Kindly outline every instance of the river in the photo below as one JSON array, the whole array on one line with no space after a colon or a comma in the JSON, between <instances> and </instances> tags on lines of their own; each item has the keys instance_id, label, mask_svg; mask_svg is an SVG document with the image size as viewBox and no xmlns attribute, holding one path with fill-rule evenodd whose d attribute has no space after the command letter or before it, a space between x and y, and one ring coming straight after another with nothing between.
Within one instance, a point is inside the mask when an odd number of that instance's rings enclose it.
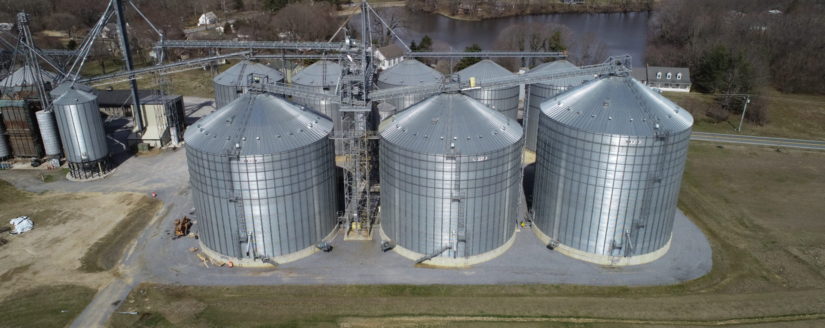
<instances>
[{"instance_id":1,"label":"river","mask_svg":"<svg viewBox=\"0 0 825 328\"><path fill-rule=\"evenodd\" d=\"M512 24L536 22L541 23L553 23L565 26L570 30L575 38L584 38L591 34L593 39L603 43L606 50L606 55L615 55L630 54L633 58L633 66L639 66L644 64L649 16L648 12L600 14L555 14L520 16L474 21L456 20L435 14L411 12L405 8L386 8L377 10L387 22L394 19L402 24L396 31L407 44L414 40L418 42L424 35L428 35L433 39L435 44L449 45L455 50L460 51L474 43L478 44L485 50L493 49L496 40L500 32ZM351 21L360 23L360 14Z\"/></svg>"}]
</instances>

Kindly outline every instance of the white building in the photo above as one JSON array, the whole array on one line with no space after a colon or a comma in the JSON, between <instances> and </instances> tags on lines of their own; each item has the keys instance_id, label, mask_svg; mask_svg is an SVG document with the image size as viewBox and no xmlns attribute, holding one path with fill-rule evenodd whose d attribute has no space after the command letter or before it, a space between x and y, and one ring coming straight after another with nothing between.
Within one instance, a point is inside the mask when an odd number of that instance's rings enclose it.
<instances>
[{"instance_id":1,"label":"white building","mask_svg":"<svg viewBox=\"0 0 825 328\"><path fill-rule=\"evenodd\" d=\"M688 67L668 67L647 66L632 70L632 76L649 87L671 92L689 92L692 84L690 78L690 73Z\"/></svg>"},{"instance_id":2,"label":"white building","mask_svg":"<svg viewBox=\"0 0 825 328\"><path fill-rule=\"evenodd\" d=\"M377 49L374 54L377 60L379 69L385 70L395 65L404 60L404 55L405 51L400 46L393 44Z\"/></svg>"},{"instance_id":3,"label":"white building","mask_svg":"<svg viewBox=\"0 0 825 328\"><path fill-rule=\"evenodd\" d=\"M198 20L198 26L215 24L218 23L218 18L214 12L209 12L202 14Z\"/></svg>"}]
</instances>

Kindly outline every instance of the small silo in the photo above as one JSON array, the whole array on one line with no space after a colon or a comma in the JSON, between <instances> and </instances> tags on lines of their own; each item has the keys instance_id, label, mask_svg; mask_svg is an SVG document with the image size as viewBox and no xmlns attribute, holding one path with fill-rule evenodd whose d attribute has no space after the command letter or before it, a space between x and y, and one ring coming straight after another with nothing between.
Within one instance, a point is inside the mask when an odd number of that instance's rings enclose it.
<instances>
[{"instance_id":1,"label":"small silo","mask_svg":"<svg viewBox=\"0 0 825 328\"><path fill-rule=\"evenodd\" d=\"M193 199L198 214L199 232L202 247L210 256L230 260L239 265L255 266L270 261L285 263L314 252L314 245L329 235L337 225L334 154L333 144L329 136L332 130L332 122L317 114L278 97L265 94L245 94L189 127L185 133L186 149Z\"/></svg>"},{"instance_id":2,"label":"small silo","mask_svg":"<svg viewBox=\"0 0 825 328\"><path fill-rule=\"evenodd\" d=\"M397 87L427 85L441 83L443 78L442 74L425 64L413 59L406 59L384 71L380 73L376 85L379 89L388 89ZM381 121L431 96L426 94L410 94L393 99L385 100L393 107L385 107L388 109L379 113Z\"/></svg>"},{"instance_id":3,"label":"small silo","mask_svg":"<svg viewBox=\"0 0 825 328\"><path fill-rule=\"evenodd\" d=\"M665 254L669 248L681 179L685 163L693 119L689 113L632 78L613 76L589 82L543 103L539 129L534 197L534 230L542 241L563 253L575 258L604 265L632 265L650 262Z\"/></svg>"},{"instance_id":4,"label":"small silo","mask_svg":"<svg viewBox=\"0 0 825 328\"><path fill-rule=\"evenodd\" d=\"M283 74L277 70L264 64L252 62L248 60L243 60L224 71L213 78L213 83L215 91L215 108L220 108L237 98L244 92L244 88L257 85L272 84L283 81Z\"/></svg>"},{"instance_id":5,"label":"small silo","mask_svg":"<svg viewBox=\"0 0 825 328\"><path fill-rule=\"evenodd\" d=\"M416 260L426 256L435 256L428 264L451 266L470 265L488 260L504 252L514 240L514 228L517 220L521 183L521 149L523 145L523 130L517 122L465 95L457 94L440 94L424 100L384 122L380 134L381 225L382 237L396 242L396 249L401 255Z\"/></svg>"},{"instance_id":6,"label":"small silo","mask_svg":"<svg viewBox=\"0 0 825 328\"><path fill-rule=\"evenodd\" d=\"M96 96L84 91L70 88L55 100L53 105L59 133L65 155L69 168L71 177L75 179L86 179L104 176L110 169L109 152L104 125L98 105Z\"/></svg>"},{"instance_id":7,"label":"small silo","mask_svg":"<svg viewBox=\"0 0 825 328\"><path fill-rule=\"evenodd\" d=\"M573 87L580 85L585 82L594 79L594 77L582 76L559 80L546 83L542 83L532 84L528 86L528 106L523 120L523 124L526 128L526 147L528 150L535 151L538 126L541 109L541 104L553 97ZM560 60L542 64L533 69L527 74L538 72L542 73L572 71L578 70L578 67L565 60Z\"/></svg>"},{"instance_id":8,"label":"small silo","mask_svg":"<svg viewBox=\"0 0 825 328\"><path fill-rule=\"evenodd\" d=\"M517 119L517 114L519 102L519 86L496 88L484 88L466 91L464 93L473 98L478 100L492 109L501 112L506 116L513 119ZM462 82L469 83L472 78L477 82L483 82L492 78L497 78L511 76L515 74L491 60L483 60L462 70L457 73Z\"/></svg>"},{"instance_id":9,"label":"small silo","mask_svg":"<svg viewBox=\"0 0 825 328\"><path fill-rule=\"evenodd\" d=\"M54 158L59 158L62 152L60 143L61 143L53 111L49 110L40 110L35 113L37 122L44 147L45 155Z\"/></svg>"},{"instance_id":10,"label":"small silo","mask_svg":"<svg viewBox=\"0 0 825 328\"><path fill-rule=\"evenodd\" d=\"M307 90L319 93L333 94L340 81L342 74L342 67L337 63L325 60L321 60L314 63L300 71L292 78L292 84ZM343 118L340 112L340 104L323 99L308 98L292 96L292 100L296 103L306 106L325 115L333 121L334 128L336 132L344 132L344 127ZM342 139L335 142L336 153L341 154L345 153L344 142Z\"/></svg>"}]
</instances>

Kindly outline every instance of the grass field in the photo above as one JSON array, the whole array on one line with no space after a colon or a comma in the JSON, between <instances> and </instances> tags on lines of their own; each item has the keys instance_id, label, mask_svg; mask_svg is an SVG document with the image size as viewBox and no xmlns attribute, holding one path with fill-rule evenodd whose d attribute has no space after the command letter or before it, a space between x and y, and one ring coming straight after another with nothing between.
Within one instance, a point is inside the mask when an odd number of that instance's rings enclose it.
<instances>
[{"instance_id":1,"label":"grass field","mask_svg":"<svg viewBox=\"0 0 825 328\"><path fill-rule=\"evenodd\" d=\"M193 69L163 76L167 81L169 88L167 92L180 95L210 98L214 98L214 90L212 82L213 72L209 70L199 69ZM137 81L140 89L158 89L158 82L155 76L151 75L147 75ZM102 67L98 61L90 61L84 67L84 74L92 76L97 75L102 73ZM107 73L111 73L122 66L119 60L115 59L111 59L106 63ZM95 88L102 89L110 87L114 89L127 89L130 87L128 82L122 82L113 84L98 86ZM232 61L232 62L218 67L216 72L221 72L229 67L238 61ZM144 64L135 67L148 66Z\"/></svg>"},{"instance_id":2,"label":"grass field","mask_svg":"<svg viewBox=\"0 0 825 328\"><path fill-rule=\"evenodd\" d=\"M746 121L741 134L777 137L825 140L825 96L792 94L783 94L776 91L768 90L761 95L767 100L768 112L768 123L762 126ZM708 107L714 100L712 95L696 93L678 93L666 92L664 95L686 109L693 113L696 120L694 131L722 133L738 133L734 130L738 126L740 115L731 115L727 121L715 123L704 114Z\"/></svg>"},{"instance_id":3,"label":"grass field","mask_svg":"<svg viewBox=\"0 0 825 328\"><path fill-rule=\"evenodd\" d=\"M155 215L162 203L143 195L128 193L61 193L57 192L31 193L20 190L0 179L0 226L5 226L10 218L22 215L28 215L34 222L34 229L19 236L1 235L8 243L0 247L0 327L64 327L88 305L99 287L108 283L118 274L117 270L110 270L119 259L135 237Z\"/></svg>"},{"instance_id":4,"label":"grass field","mask_svg":"<svg viewBox=\"0 0 825 328\"><path fill-rule=\"evenodd\" d=\"M86 272L99 272L111 269L118 263L125 251L131 244L130 242L136 238L152 220L153 216L148 214L155 213L162 208L162 203L155 199L150 199L146 198L135 204L125 218L118 223L116 227L103 237L90 246L81 259L81 263L80 270Z\"/></svg>"},{"instance_id":5,"label":"grass field","mask_svg":"<svg viewBox=\"0 0 825 328\"><path fill-rule=\"evenodd\" d=\"M0 302L0 327L65 327L82 311L97 292L92 288L70 285L57 285L59 286L40 287L16 293Z\"/></svg>"},{"instance_id":6,"label":"grass field","mask_svg":"<svg viewBox=\"0 0 825 328\"><path fill-rule=\"evenodd\" d=\"M714 266L711 273L699 279L678 285L651 287L595 287L568 285L440 286L297 286L205 287L144 284L134 290L119 310L142 312L137 316L115 316L111 326L308 326L331 327L345 324L351 327L408 326L444 327L449 326L478 327L516 323L521 327L556 325L609 327L646 325L661 326L733 325L740 324L774 326L813 326L825 324L825 240L825 221L821 220L825 206L820 193L825 187L825 152L777 151L769 148L730 146L718 147L712 144L696 142L691 148L679 206L707 233L714 250Z\"/></svg>"}]
</instances>

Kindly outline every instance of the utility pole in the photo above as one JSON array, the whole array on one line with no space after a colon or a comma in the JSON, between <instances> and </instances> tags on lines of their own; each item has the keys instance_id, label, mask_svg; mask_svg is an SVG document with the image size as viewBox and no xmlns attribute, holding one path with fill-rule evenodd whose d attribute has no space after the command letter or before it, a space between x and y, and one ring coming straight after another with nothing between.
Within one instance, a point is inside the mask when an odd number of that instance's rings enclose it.
<instances>
[{"instance_id":1,"label":"utility pole","mask_svg":"<svg viewBox=\"0 0 825 328\"><path fill-rule=\"evenodd\" d=\"M745 95L745 102L743 107L743 111L740 120L737 130L739 132L743 131L742 130L742 127L746 113L748 104L750 103L750 97L749 95Z\"/></svg>"},{"instance_id":2,"label":"utility pole","mask_svg":"<svg viewBox=\"0 0 825 328\"><path fill-rule=\"evenodd\" d=\"M126 70L131 72L133 69L133 65L127 30L125 17L124 16L122 0L113 0L119 26L121 48L126 66ZM142 114L140 108L140 101L138 91L137 82L132 74L130 77L131 91L133 102L133 111L134 125L133 132L138 133L143 132L143 125Z\"/></svg>"}]
</instances>

